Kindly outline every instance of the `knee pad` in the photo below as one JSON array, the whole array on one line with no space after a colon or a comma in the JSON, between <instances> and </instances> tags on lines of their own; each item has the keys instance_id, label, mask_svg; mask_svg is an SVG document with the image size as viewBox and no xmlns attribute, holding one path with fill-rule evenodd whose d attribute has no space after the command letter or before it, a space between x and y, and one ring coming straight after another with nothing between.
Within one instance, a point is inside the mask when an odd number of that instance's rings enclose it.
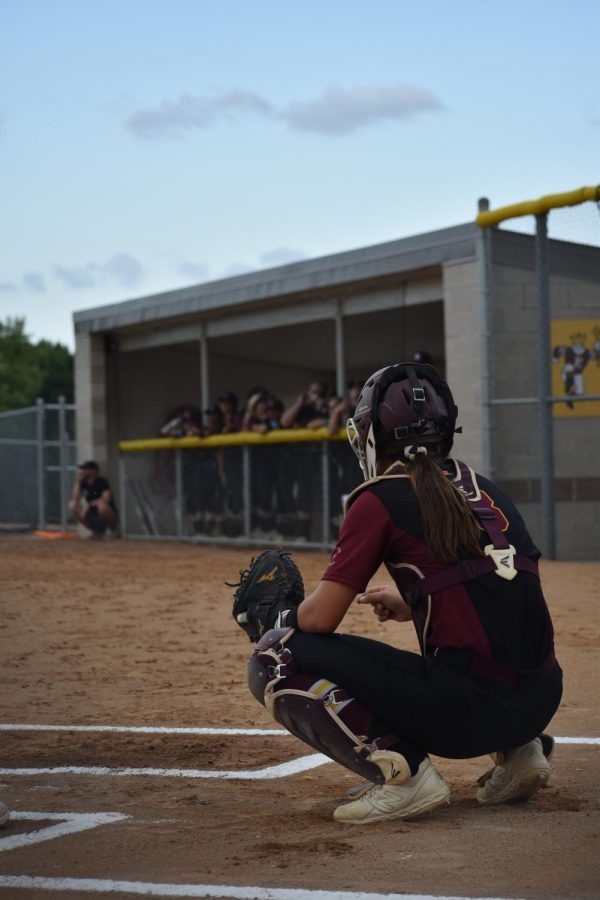
<instances>
[{"instance_id":1,"label":"knee pad","mask_svg":"<svg viewBox=\"0 0 600 900\"><path fill-rule=\"evenodd\" d=\"M292 674L291 661L291 651L284 645L294 633L294 629L289 627L270 630L264 634L257 644L255 649L248 661L247 678L250 691L263 706L267 706L266 697L267 689L276 684L283 678ZM272 709L268 708L272 715Z\"/></svg>"},{"instance_id":2,"label":"knee pad","mask_svg":"<svg viewBox=\"0 0 600 900\"><path fill-rule=\"evenodd\" d=\"M404 756L387 748L399 742L399 738L392 734L369 740L369 733L374 717L370 710L337 685L316 675L295 672L292 653L286 645L294 631L293 627L268 631L257 644L248 664L248 682L251 692L268 710L276 721L297 737L320 752L371 782L400 784L411 776L410 768Z\"/></svg>"}]
</instances>

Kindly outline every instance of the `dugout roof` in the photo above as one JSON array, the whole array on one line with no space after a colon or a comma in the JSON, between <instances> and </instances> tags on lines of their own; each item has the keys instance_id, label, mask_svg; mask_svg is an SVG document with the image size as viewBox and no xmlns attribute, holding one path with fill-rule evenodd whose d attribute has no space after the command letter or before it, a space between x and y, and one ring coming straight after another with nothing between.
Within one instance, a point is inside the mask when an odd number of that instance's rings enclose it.
<instances>
[{"instance_id":1,"label":"dugout roof","mask_svg":"<svg viewBox=\"0 0 600 900\"><path fill-rule=\"evenodd\" d=\"M75 335L130 329L137 331L175 318L181 320L202 318L281 305L295 300L327 298L380 286L405 274L413 276L438 270L444 264L475 256L475 243L479 230L475 222L456 226L367 247L307 260L184 288L141 297L114 304L79 311L74 314ZM240 328L234 330L245 331L245 324L240 321Z\"/></svg>"}]
</instances>

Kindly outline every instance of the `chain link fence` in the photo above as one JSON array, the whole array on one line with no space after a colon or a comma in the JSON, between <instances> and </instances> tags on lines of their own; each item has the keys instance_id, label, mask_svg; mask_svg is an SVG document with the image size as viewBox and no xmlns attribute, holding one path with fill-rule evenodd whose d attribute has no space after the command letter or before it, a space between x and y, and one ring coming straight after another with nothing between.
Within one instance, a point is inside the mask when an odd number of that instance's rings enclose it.
<instances>
[{"instance_id":1,"label":"chain link fence","mask_svg":"<svg viewBox=\"0 0 600 900\"><path fill-rule=\"evenodd\" d=\"M225 542L246 544L279 543L286 546L301 545L308 548L329 548L334 544L341 524L344 497L361 481L360 468L348 443L331 440L289 443L234 446L155 449L123 452L120 457L121 530L124 536L187 539L203 542Z\"/></svg>"},{"instance_id":2,"label":"chain link fence","mask_svg":"<svg viewBox=\"0 0 600 900\"><path fill-rule=\"evenodd\" d=\"M0 525L8 529L44 529L49 525L58 525L66 531L68 515L68 501L76 465L75 416L75 405L59 400L58 404L46 404L39 399L36 406L0 413Z\"/></svg>"}]
</instances>

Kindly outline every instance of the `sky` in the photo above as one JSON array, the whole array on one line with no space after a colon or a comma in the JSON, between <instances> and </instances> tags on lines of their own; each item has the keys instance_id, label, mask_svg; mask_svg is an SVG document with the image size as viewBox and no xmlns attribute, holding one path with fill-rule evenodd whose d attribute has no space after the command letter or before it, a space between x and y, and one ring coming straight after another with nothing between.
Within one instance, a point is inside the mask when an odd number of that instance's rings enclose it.
<instances>
[{"instance_id":1,"label":"sky","mask_svg":"<svg viewBox=\"0 0 600 900\"><path fill-rule=\"evenodd\" d=\"M0 320L24 316L29 335L74 346L72 312L472 221L481 195L495 207L600 182L600 0L503 0L503 4L435 0L191 0L0 0Z\"/></svg>"}]
</instances>

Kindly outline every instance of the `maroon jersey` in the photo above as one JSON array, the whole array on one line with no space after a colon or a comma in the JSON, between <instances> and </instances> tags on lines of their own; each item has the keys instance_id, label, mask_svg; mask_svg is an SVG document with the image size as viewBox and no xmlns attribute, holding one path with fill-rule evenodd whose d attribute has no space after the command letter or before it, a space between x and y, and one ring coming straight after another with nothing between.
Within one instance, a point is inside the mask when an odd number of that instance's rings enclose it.
<instances>
[{"instance_id":1,"label":"maroon jersey","mask_svg":"<svg viewBox=\"0 0 600 900\"><path fill-rule=\"evenodd\" d=\"M544 665L553 654L553 628L538 576L520 570L512 581L506 580L491 572L434 592L418 604L413 612L413 620L423 653L432 653L437 647L463 650L521 672L533 671ZM429 576L448 568L448 563L435 558L427 544L420 509L408 475L383 476L363 487L351 505L344 520L339 539L323 578L349 585L361 593L383 562L402 594L416 578ZM516 507L496 485L477 474L477 484L490 500L502 524L502 530L518 554L537 560L540 556ZM489 543L489 538L482 529L481 546Z\"/></svg>"}]
</instances>

